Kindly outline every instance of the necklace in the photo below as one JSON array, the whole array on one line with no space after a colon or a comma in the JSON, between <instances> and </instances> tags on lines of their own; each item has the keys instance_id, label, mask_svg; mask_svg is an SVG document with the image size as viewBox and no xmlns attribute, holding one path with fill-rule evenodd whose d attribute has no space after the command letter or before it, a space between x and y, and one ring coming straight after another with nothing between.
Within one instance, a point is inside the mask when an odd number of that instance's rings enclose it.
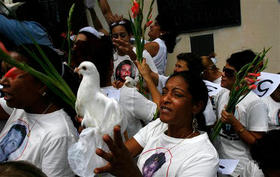
<instances>
[{"instance_id":1,"label":"necklace","mask_svg":"<svg viewBox=\"0 0 280 177\"><path fill-rule=\"evenodd\" d=\"M182 140L170 148L168 149L167 150L165 153L168 151L169 151L180 144L186 139L190 138L192 136L196 133L196 130L193 130L191 133L184 138L182 138Z\"/></svg>"},{"instance_id":2,"label":"necklace","mask_svg":"<svg viewBox=\"0 0 280 177\"><path fill-rule=\"evenodd\" d=\"M53 104L51 103L50 102L46 108L45 108L41 114L45 114L51 107ZM28 133L27 135L29 138L31 131L35 125L38 121L37 118L34 123L31 128L30 128Z\"/></svg>"}]
</instances>

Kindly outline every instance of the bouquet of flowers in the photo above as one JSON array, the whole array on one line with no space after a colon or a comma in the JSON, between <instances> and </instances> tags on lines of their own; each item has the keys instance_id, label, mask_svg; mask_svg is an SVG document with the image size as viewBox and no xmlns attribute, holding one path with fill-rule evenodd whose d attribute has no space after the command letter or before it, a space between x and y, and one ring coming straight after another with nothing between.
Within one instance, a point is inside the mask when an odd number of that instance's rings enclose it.
<instances>
[{"instance_id":1,"label":"bouquet of flowers","mask_svg":"<svg viewBox=\"0 0 280 177\"><path fill-rule=\"evenodd\" d=\"M263 51L256 56L252 62L247 64L241 68L239 72L236 75L235 82L231 91L230 90L230 95L229 100L226 107L226 111L230 113L234 113L236 105L243 99L245 98L250 91L257 88L257 85L253 84L257 81L257 77L260 76L260 72L264 70L266 67L268 60L264 60L266 53L270 50L268 49L264 49ZM214 127L212 134L210 136L210 140L213 141L219 133L222 127L223 123L220 118Z\"/></svg>"},{"instance_id":2,"label":"bouquet of flowers","mask_svg":"<svg viewBox=\"0 0 280 177\"><path fill-rule=\"evenodd\" d=\"M143 57L143 53L145 42L145 37L144 37L146 29L152 24L151 17L152 8L154 1L154 0L151 2L144 26L142 28L143 18L143 14L144 0L133 0L133 5L131 8L131 10L132 14L129 13L129 17L131 22L132 22L132 30L135 40L136 48L136 52L137 60L141 63L142 63ZM140 91L142 93L144 93L143 86L143 77L139 75Z\"/></svg>"}]
</instances>

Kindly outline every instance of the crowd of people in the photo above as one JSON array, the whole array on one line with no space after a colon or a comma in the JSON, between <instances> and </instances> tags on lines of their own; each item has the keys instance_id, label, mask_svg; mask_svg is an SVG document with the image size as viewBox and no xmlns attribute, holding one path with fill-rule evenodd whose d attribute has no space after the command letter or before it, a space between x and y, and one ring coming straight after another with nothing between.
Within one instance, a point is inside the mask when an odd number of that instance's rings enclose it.
<instances>
[{"instance_id":1,"label":"crowd of people","mask_svg":"<svg viewBox=\"0 0 280 177\"><path fill-rule=\"evenodd\" d=\"M40 58L46 57L69 86L73 93L77 93L81 78L73 71L84 61L91 61L99 71L101 92L108 97L116 100L121 108L123 120L128 122L126 127L115 125L112 136L104 135L103 139L110 151L98 148L91 151L107 161L105 166L93 167L92 176L96 175L134 177L176 176L209 177L221 176L246 177L280 177L279 155L277 151L280 147L279 139L280 135L280 82L269 96L262 98L251 91L238 103L232 113L225 110L238 73L241 68L255 59L256 53L249 49L230 54L222 71L217 67L214 53L204 56L199 56L194 53L183 51L177 55L177 61L174 67L174 73L169 76L165 75L168 53L172 53L176 44L177 32L164 14L158 14L148 33L150 40L145 45L141 64L136 58L136 49L133 43L133 35L130 21L119 15L113 15L107 0L98 0L102 12L108 24L109 32L104 29L96 15L93 8L86 4L79 2L73 15L83 13L86 8L90 9L93 22L95 27L89 26L84 22L85 15L72 22L74 34L71 38L71 48L65 47L66 40L60 35L65 32L65 8L59 9L61 1L28 1L15 12L17 19L0 11L0 44L1 50L18 62L23 63L42 73L48 73L33 56ZM0 177L13 176L72 177L77 176L71 168L68 159L68 149L79 140L79 134L86 128L81 125L82 118L77 115L74 108L57 95L49 85L30 73L7 63L0 57L2 78L0 82L2 86L0 102ZM222 174L219 170L219 159L232 159L239 161L232 174ZM225 123L214 141L210 141L209 137L218 119ZM210 94L206 81L221 87L217 93ZM143 78L145 94L140 94L138 84L140 74ZM30 8L36 4L39 8L32 12ZM72 56L70 62L66 64L68 56Z\"/></svg>"}]
</instances>

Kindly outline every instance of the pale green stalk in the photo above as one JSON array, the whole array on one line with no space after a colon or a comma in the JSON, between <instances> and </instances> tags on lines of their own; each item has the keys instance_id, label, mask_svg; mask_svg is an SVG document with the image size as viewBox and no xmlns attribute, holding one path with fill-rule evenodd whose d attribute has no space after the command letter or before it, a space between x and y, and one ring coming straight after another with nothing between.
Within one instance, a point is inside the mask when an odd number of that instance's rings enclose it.
<instances>
[{"instance_id":1,"label":"pale green stalk","mask_svg":"<svg viewBox=\"0 0 280 177\"><path fill-rule=\"evenodd\" d=\"M72 98L65 94L65 91L63 91L63 86L58 82L51 77L38 71L34 69L28 65L24 63L20 62L17 61L8 55L1 49L0 50L0 58L11 65L16 67L20 69L29 73L35 77L36 77L42 82L47 85L49 89L50 89L59 96L68 104L74 108L75 106L75 97L73 98L72 96Z\"/></svg>"},{"instance_id":2,"label":"pale green stalk","mask_svg":"<svg viewBox=\"0 0 280 177\"><path fill-rule=\"evenodd\" d=\"M70 34L72 26L72 23L71 23L74 10L75 6L75 4L74 2L70 9L69 14L67 21L67 34L68 50L68 64L70 67L71 57L71 42L70 35L72 34Z\"/></svg>"},{"instance_id":3,"label":"pale green stalk","mask_svg":"<svg viewBox=\"0 0 280 177\"><path fill-rule=\"evenodd\" d=\"M10 64L31 74L36 77L40 80L57 95L63 99L61 100L63 100L73 108L75 107L75 102L76 98L74 93L72 91L68 85L60 75L37 43L32 36L26 29L24 25L20 23L25 30L27 35L32 41L38 50L41 56L37 56L31 51L23 45L22 44L23 47L36 62L38 62L43 69L46 73L46 74L40 72L34 69L26 64L19 62L13 59L8 55L1 50L0 51L0 55L1 59ZM11 14L12 12L0 1L1 5L3 5ZM74 4L73 4L71 8L74 8ZM70 14L72 14L71 9L69 13Z\"/></svg>"}]
</instances>

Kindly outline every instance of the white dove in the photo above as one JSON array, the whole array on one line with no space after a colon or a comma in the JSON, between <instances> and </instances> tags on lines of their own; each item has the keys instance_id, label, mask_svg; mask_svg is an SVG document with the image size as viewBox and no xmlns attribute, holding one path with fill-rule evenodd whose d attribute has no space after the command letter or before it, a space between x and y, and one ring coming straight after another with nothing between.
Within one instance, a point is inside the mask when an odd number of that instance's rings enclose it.
<instances>
[{"instance_id":1,"label":"white dove","mask_svg":"<svg viewBox=\"0 0 280 177\"><path fill-rule=\"evenodd\" d=\"M120 108L116 100L109 98L102 93L100 87L100 78L97 69L93 63L88 61L83 61L75 71L82 75L83 77L78 90L77 94L77 98L75 106L76 111L79 116L83 117L82 125L86 127L97 127L101 128L101 133L106 133L111 130L105 130L109 128L105 122L110 121L110 127L113 123L118 124L120 119Z\"/></svg>"},{"instance_id":2,"label":"white dove","mask_svg":"<svg viewBox=\"0 0 280 177\"><path fill-rule=\"evenodd\" d=\"M105 150L109 150L107 146L102 139L102 136L105 134L113 135L113 128L116 124L121 125L122 133L126 129L127 123L126 119L122 120L121 109L118 103L115 99L109 98L102 93L100 87L100 79L99 74L96 67L92 62L84 61L74 70L83 76L83 77L78 90L76 103L75 106L76 111L79 116L83 117L82 125L86 127L80 134L78 142L73 144L68 150L68 161L71 168L76 174L82 177L94 177L94 168L99 167L106 165L106 161L100 157L96 155L95 150L97 147Z\"/></svg>"}]
</instances>

